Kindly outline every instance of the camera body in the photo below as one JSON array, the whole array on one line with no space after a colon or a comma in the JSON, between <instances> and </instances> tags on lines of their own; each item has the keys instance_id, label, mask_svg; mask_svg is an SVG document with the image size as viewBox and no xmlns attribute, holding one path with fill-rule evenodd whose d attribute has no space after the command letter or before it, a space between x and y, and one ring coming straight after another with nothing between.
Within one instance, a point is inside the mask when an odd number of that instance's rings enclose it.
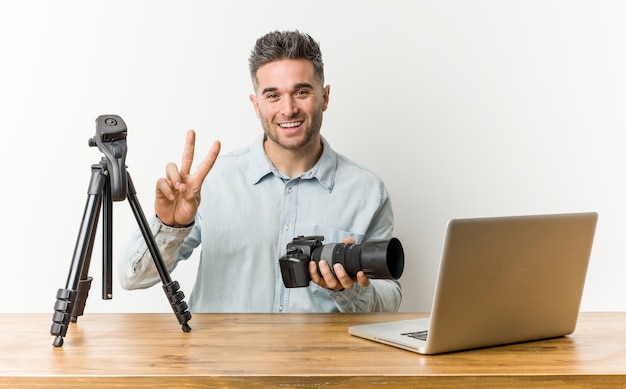
<instances>
[{"instance_id":1,"label":"camera body","mask_svg":"<svg viewBox=\"0 0 626 389\"><path fill-rule=\"evenodd\" d=\"M313 250L322 247L323 236L297 236L293 241L288 244L286 252L279 260L282 276L285 287L289 288L302 287L308 286L311 279L309 273L308 267Z\"/></svg>"},{"instance_id":2,"label":"camera body","mask_svg":"<svg viewBox=\"0 0 626 389\"><path fill-rule=\"evenodd\" d=\"M404 264L404 255L402 245L396 237L389 240L374 240L368 241L361 245L337 243L323 245L324 236L297 236L286 246L286 252L279 260L284 285L288 288L303 287L308 286L311 280L308 268L310 260L317 263L321 260L326 260L332 270L334 264L340 263L351 277L355 277L358 272L362 270L368 278L379 279L398 279L402 275Z\"/></svg>"}]
</instances>

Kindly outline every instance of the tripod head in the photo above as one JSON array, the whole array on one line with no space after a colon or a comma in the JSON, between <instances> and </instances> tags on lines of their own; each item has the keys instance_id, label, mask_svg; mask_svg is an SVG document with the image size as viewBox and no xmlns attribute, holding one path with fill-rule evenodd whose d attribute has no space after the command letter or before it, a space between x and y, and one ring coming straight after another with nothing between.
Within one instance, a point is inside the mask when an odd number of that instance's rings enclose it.
<instances>
[{"instance_id":1,"label":"tripod head","mask_svg":"<svg viewBox=\"0 0 626 389\"><path fill-rule=\"evenodd\" d=\"M128 190L127 178L125 160L127 152L127 146L126 142L127 128L123 120L119 115L101 115L96 120L96 133L94 137L89 139L88 143L90 147L97 147L106 156L106 163L110 181L111 197L113 201L121 201L126 198Z\"/></svg>"}]
</instances>

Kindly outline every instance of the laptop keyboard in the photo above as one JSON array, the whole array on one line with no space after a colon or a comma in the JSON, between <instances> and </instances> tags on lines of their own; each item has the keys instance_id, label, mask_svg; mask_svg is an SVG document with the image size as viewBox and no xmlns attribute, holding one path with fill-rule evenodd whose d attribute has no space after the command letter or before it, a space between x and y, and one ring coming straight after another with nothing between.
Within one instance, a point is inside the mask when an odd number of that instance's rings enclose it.
<instances>
[{"instance_id":1,"label":"laptop keyboard","mask_svg":"<svg viewBox=\"0 0 626 389\"><path fill-rule=\"evenodd\" d=\"M403 333L400 335L406 336L420 340L425 341L427 340L428 331L426 330L422 331L420 331Z\"/></svg>"}]
</instances>

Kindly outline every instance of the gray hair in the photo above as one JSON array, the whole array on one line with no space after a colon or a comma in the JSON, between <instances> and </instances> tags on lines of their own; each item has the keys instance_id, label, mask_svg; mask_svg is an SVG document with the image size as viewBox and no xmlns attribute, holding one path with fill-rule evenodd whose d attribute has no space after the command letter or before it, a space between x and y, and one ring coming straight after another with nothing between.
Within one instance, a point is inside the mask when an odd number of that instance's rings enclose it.
<instances>
[{"instance_id":1,"label":"gray hair","mask_svg":"<svg viewBox=\"0 0 626 389\"><path fill-rule=\"evenodd\" d=\"M249 69L255 90L259 84L256 75L258 68L268 63L283 59L306 59L312 62L316 79L323 85L324 79L324 74L322 56L319 45L310 35L296 31L277 31L271 32L257 39L256 43L249 58Z\"/></svg>"}]
</instances>

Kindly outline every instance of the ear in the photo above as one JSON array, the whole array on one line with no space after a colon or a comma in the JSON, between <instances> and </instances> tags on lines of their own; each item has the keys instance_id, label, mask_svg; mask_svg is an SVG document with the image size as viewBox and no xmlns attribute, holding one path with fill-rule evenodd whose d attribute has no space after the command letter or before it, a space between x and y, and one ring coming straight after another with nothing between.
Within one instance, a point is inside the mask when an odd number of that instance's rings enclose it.
<instances>
[{"instance_id":1,"label":"ear","mask_svg":"<svg viewBox=\"0 0 626 389\"><path fill-rule=\"evenodd\" d=\"M256 114L257 118L260 118L260 116L258 102L257 98L255 94L250 94L249 97L250 101L252 104Z\"/></svg>"},{"instance_id":2,"label":"ear","mask_svg":"<svg viewBox=\"0 0 626 389\"><path fill-rule=\"evenodd\" d=\"M330 90L330 85L328 85L323 88L323 111L326 111L327 107L328 107Z\"/></svg>"}]
</instances>

